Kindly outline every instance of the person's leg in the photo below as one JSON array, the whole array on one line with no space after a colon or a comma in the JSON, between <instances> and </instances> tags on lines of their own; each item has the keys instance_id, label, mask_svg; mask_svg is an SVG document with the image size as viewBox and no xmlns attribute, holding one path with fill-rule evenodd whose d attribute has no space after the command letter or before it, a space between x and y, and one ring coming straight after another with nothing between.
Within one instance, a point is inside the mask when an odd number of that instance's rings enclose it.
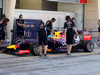
<instances>
[{"instance_id":1,"label":"person's leg","mask_svg":"<svg viewBox=\"0 0 100 75\"><path fill-rule=\"evenodd\" d=\"M47 45L44 45L44 58L47 59L48 58L47 53Z\"/></svg>"},{"instance_id":2,"label":"person's leg","mask_svg":"<svg viewBox=\"0 0 100 75\"><path fill-rule=\"evenodd\" d=\"M40 56L41 58L42 56L42 41L40 37L38 37L39 48Z\"/></svg>"},{"instance_id":3,"label":"person's leg","mask_svg":"<svg viewBox=\"0 0 100 75\"><path fill-rule=\"evenodd\" d=\"M0 41L0 46L2 46L1 39Z\"/></svg>"},{"instance_id":4,"label":"person's leg","mask_svg":"<svg viewBox=\"0 0 100 75\"><path fill-rule=\"evenodd\" d=\"M47 45L44 45L44 54L47 54Z\"/></svg>"},{"instance_id":5,"label":"person's leg","mask_svg":"<svg viewBox=\"0 0 100 75\"><path fill-rule=\"evenodd\" d=\"M5 33L3 36L3 47L5 44Z\"/></svg>"},{"instance_id":6,"label":"person's leg","mask_svg":"<svg viewBox=\"0 0 100 75\"><path fill-rule=\"evenodd\" d=\"M3 45L2 43L3 47L5 44L5 40L3 38Z\"/></svg>"},{"instance_id":7,"label":"person's leg","mask_svg":"<svg viewBox=\"0 0 100 75\"><path fill-rule=\"evenodd\" d=\"M20 39L20 34L21 33L17 32L17 38Z\"/></svg>"},{"instance_id":8,"label":"person's leg","mask_svg":"<svg viewBox=\"0 0 100 75\"><path fill-rule=\"evenodd\" d=\"M98 32L98 39L100 39L100 32Z\"/></svg>"},{"instance_id":9,"label":"person's leg","mask_svg":"<svg viewBox=\"0 0 100 75\"><path fill-rule=\"evenodd\" d=\"M70 54L72 49L72 45L70 43L69 48L69 54Z\"/></svg>"},{"instance_id":10,"label":"person's leg","mask_svg":"<svg viewBox=\"0 0 100 75\"><path fill-rule=\"evenodd\" d=\"M67 54L69 54L69 45L67 45Z\"/></svg>"},{"instance_id":11,"label":"person's leg","mask_svg":"<svg viewBox=\"0 0 100 75\"><path fill-rule=\"evenodd\" d=\"M22 41L24 41L24 36L21 36Z\"/></svg>"},{"instance_id":12,"label":"person's leg","mask_svg":"<svg viewBox=\"0 0 100 75\"><path fill-rule=\"evenodd\" d=\"M21 38L23 42L24 40L24 32L21 32Z\"/></svg>"},{"instance_id":13,"label":"person's leg","mask_svg":"<svg viewBox=\"0 0 100 75\"><path fill-rule=\"evenodd\" d=\"M98 28L98 40L96 41L99 41L100 37L100 28Z\"/></svg>"},{"instance_id":14,"label":"person's leg","mask_svg":"<svg viewBox=\"0 0 100 75\"><path fill-rule=\"evenodd\" d=\"M42 56L42 45L39 46L40 56Z\"/></svg>"},{"instance_id":15,"label":"person's leg","mask_svg":"<svg viewBox=\"0 0 100 75\"><path fill-rule=\"evenodd\" d=\"M47 43L48 45L47 40L47 36L46 36L41 40L43 40L44 48L44 57L45 59L48 58L47 53Z\"/></svg>"}]
</instances>

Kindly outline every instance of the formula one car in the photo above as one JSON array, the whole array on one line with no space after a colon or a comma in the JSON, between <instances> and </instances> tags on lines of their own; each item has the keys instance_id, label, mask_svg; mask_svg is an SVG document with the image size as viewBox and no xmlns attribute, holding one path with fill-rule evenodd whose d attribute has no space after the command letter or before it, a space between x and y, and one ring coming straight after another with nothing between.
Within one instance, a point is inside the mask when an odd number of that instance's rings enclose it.
<instances>
[{"instance_id":1,"label":"formula one car","mask_svg":"<svg viewBox=\"0 0 100 75\"><path fill-rule=\"evenodd\" d=\"M32 53L34 55L39 55L39 45L37 40L36 39L32 40L27 41L29 40L27 40L22 42L22 41L18 39L14 42L16 43L7 47L5 47L7 48L3 51L8 52L10 51L12 53L19 54L23 54L28 53L26 54ZM48 38L48 47L47 51L50 52L60 52L67 51L66 44L67 41L66 40L65 35L61 32L55 31L53 35L49 35ZM94 49L94 45L92 41L91 40L91 33L87 31L78 31L79 35L80 36L76 36L74 42L72 50L83 49L84 52L92 52Z\"/></svg>"}]
</instances>

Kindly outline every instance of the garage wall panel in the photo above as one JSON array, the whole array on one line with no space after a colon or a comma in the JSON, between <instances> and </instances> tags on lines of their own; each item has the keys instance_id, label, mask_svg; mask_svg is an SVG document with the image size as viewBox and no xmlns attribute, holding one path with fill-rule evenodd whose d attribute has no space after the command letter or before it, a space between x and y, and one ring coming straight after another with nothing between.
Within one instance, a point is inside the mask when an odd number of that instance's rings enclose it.
<instances>
[{"instance_id":1,"label":"garage wall panel","mask_svg":"<svg viewBox=\"0 0 100 75\"><path fill-rule=\"evenodd\" d=\"M76 26L78 30L82 30L83 28L83 5L81 4L77 4L69 3L65 3L59 2L58 5L58 11L70 12L77 13L75 14L76 22Z\"/></svg>"},{"instance_id":2,"label":"garage wall panel","mask_svg":"<svg viewBox=\"0 0 100 75\"><path fill-rule=\"evenodd\" d=\"M44 21L46 23L47 20L51 20L51 18L55 17L56 19L56 21L53 25L55 30L57 28L61 28L64 26L65 18L66 15L71 15L71 17L75 17L75 13L67 12L57 12L53 11L55 12L51 11L45 11L31 10L20 10L16 9L15 12L15 19L17 19L20 14L23 14L24 19L40 19ZM60 30L61 30L62 29L60 29Z\"/></svg>"}]
</instances>

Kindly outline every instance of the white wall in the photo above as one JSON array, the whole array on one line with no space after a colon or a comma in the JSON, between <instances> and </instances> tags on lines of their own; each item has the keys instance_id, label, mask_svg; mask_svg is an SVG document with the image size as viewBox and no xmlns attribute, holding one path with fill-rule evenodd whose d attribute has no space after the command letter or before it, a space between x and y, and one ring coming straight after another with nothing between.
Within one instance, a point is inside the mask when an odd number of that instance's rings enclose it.
<instances>
[{"instance_id":1,"label":"white wall","mask_svg":"<svg viewBox=\"0 0 100 75\"><path fill-rule=\"evenodd\" d=\"M82 30L83 22L83 8L82 4L68 3L59 2L58 5L58 11L72 12L77 14L75 16L76 20L76 26L78 30Z\"/></svg>"},{"instance_id":2,"label":"white wall","mask_svg":"<svg viewBox=\"0 0 100 75\"><path fill-rule=\"evenodd\" d=\"M54 11L56 12L52 11L45 11L31 10L23 10L19 9L21 10L17 9L15 11L15 19L18 18L20 14L23 14L23 18L26 19L40 19L44 21L45 23L48 19L49 20L54 17L55 17L57 21L53 24L54 28L56 27L60 27L60 28L64 26L65 18L66 15L71 15L71 17L75 17L75 13L67 12L60 12Z\"/></svg>"}]
</instances>

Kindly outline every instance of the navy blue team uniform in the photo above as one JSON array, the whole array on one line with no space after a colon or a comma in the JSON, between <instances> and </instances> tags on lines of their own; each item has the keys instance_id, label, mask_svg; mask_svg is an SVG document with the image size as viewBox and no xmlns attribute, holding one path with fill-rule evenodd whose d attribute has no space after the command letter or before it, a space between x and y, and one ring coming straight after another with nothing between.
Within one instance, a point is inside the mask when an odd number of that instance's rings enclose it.
<instances>
[{"instance_id":1,"label":"navy blue team uniform","mask_svg":"<svg viewBox=\"0 0 100 75\"><path fill-rule=\"evenodd\" d=\"M46 30L46 26L42 25L41 24L38 28L37 33L38 31L38 39L39 45L43 45L41 44L47 45L47 39Z\"/></svg>"},{"instance_id":2,"label":"navy blue team uniform","mask_svg":"<svg viewBox=\"0 0 100 75\"><path fill-rule=\"evenodd\" d=\"M47 21L49 22L47 25L47 35L51 35L51 29L53 29L52 26L52 22L51 21Z\"/></svg>"},{"instance_id":3,"label":"navy blue team uniform","mask_svg":"<svg viewBox=\"0 0 100 75\"><path fill-rule=\"evenodd\" d=\"M2 31L3 40L5 40L5 34L4 30L6 29L7 24L3 23L2 22L3 28L3 33Z\"/></svg>"},{"instance_id":4,"label":"navy blue team uniform","mask_svg":"<svg viewBox=\"0 0 100 75\"><path fill-rule=\"evenodd\" d=\"M4 28L3 30L3 24L0 24L0 40L3 40L3 32Z\"/></svg>"},{"instance_id":5,"label":"navy blue team uniform","mask_svg":"<svg viewBox=\"0 0 100 75\"><path fill-rule=\"evenodd\" d=\"M7 24L3 23L1 24L0 25L0 40L5 40L5 34L4 30L6 29Z\"/></svg>"},{"instance_id":6,"label":"navy blue team uniform","mask_svg":"<svg viewBox=\"0 0 100 75\"><path fill-rule=\"evenodd\" d=\"M74 23L71 21L70 20L71 24L66 24L69 22L65 22L64 27L65 30L67 27L66 36L66 40L67 42L65 43L69 44L73 44L74 38L74 32L73 27L75 27Z\"/></svg>"},{"instance_id":7,"label":"navy blue team uniform","mask_svg":"<svg viewBox=\"0 0 100 75\"><path fill-rule=\"evenodd\" d=\"M98 28L98 32L100 32L100 25Z\"/></svg>"},{"instance_id":8,"label":"navy blue team uniform","mask_svg":"<svg viewBox=\"0 0 100 75\"><path fill-rule=\"evenodd\" d=\"M24 27L22 26L17 25L17 36L24 36ZM17 23L24 24L24 20L17 19L16 22Z\"/></svg>"}]
</instances>

